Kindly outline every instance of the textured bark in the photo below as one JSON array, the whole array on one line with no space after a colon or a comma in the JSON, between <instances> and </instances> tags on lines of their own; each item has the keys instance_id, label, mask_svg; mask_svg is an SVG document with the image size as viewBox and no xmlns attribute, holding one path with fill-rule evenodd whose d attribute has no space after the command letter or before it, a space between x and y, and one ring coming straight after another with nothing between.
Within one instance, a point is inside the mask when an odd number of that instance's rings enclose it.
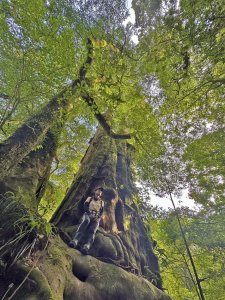
<instances>
[{"instance_id":1,"label":"textured bark","mask_svg":"<svg viewBox=\"0 0 225 300\"><path fill-rule=\"evenodd\" d=\"M18 164L32 151L40 144L42 143L48 131L57 121L61 120L65 117L66 113L69 108L72 97L77 91L77 87L79 87L85 83L88 66L92 64L93 46L90 39L87 40L87 56L86 60L79 70L78 78L72 81L72 83L66 87L58 94L54 96L51 100L41 111L31 118L29 119L10 136L7 140L0 144L0 178L2 179L10 175ZM103 115L99 112L94 99L86 95L87 96L83 96L84 101L88 104L94 112L96 118L103 127L109 136L120 139L126 139L132 137L128 134L117 134L113 132Z\"/></svg>"},{"instance_id":2,"label":"textured bark","mask_svg":"<svg viewBox=\"0 0 225 300\"><path fill-rule=\"evenodd\" d=\"M58 136L53 133L53 132L49 130L46 135L44 141L39 149L35 151L31 151L23 160L14 167L11 174L0 181L0 197L8 198L10 197L16 198L16 200L21 202L27 209L32 211L37 212L39 202L44 193L47 182L50 174L51 164L56 152ZM58 135L61 133L58 130Z\"/></svg>"},{"instance_id":3,"label":"textured bark","mask_svg":"<svg viewBox=\"0 0 225 300\"><path fill-rule=\"evenodd\" d=\"M15 167L11 175L0 181L0 262L6 263L7 268L15 264L14 263L36 244L46 243L45 227L45 223L38 213L38 205L42 196L43 196L50 174L51 164L57 148L57 142L61 128L56 125L52 129L52 131L48 131L45 140L39 149L32 152L24 158L24 160Z\"/></svg>"},{"instance_id":4,"label":"textured bark","mask_svg":"<svg viewBox=\"0 0 225 300\"><path fill-rule=\"evenodd\" d=\"M146 279L128 272L114 265L102 262L94 257L82 255L79 251L69 248L58 237L50 241L49 248L41 253L36 253L36 257L32 258L37 261L34 269L30 261L25 264L20 262L11 269L8 275L8 280L1 280L2 292L6 291L2 288L8 286L9 282L14 282L14 286L8 294L9 295L20 285L29 270L30 272L29 278L17 292L12 299L53 300L111 300L115 299L122 300L170 300L170 298L161 291L155 287Z\"/></svg>"},{"instance_id":5,"label":"textured bark","mask_svg":"<svg viewBox=\"0 0 225 300\"><path fill-rule=\"evenodd\" d=\"M91 255L96 257L103 261L117 265L128 271L144 276L154 283L156 286L161 287L161 283L157 258L154 254L143 223L140 217L134 200L136 196L136 190L132 178L130 165L130 161L134 148L124 141L114 140L105 134L104 130L99 128L88 149L82 161L80 169L75 178L73 183L64 200L52 219L53 223L61 229L64 241L68 243L68 237L72 237L76 230L76 226L83 212L83 203L96 187L101 186L105 187L108 191L105 196L105 210L100 224L101 226L97 234L96 239L90 252ZM118 192L117 198L110 192L111 188Z\"/></svg>"},{"instance_id":6,"label":"textured bark","mask_svg":"<svg viewBox=\"0 0 225 300\"><path fill-rule=\"evenodd\" d=\"M0 145L0 176L2 179L8 176L12 173L14 168L33 150L42 143L48 131L61 116L61 109L64 109L68 103L68 101L62 97L65 97L66 91L64 91L52 99L48 105L38 114L33 117L20 127L15 132L10 138Z\"/></svg>"},{"instance_id":7,"label":"textured bark","mask_svg":"<svg viewBox=\"0 0 225 300\"><path fill-rule=\"evenodd\" d=\"M76 175L70 189L52 219L60 234L49 239L48 243L44 240L43 250L37 250L36 242L40 242L37 234L29 231L26 224L22 229L22 234L26 229L29 234L20 239L19 243L13 242L15 238L13 234L15 221L32 211L31 202L23 204L17 201L16 205L12 202L0 201L0 205L3 211L4 218L0 218L0 225L11 239L3 241L0 245L0 263L5 263L10 260L11 265L7 268L0 265L0 298L32 300L39 299L68 300L72 299L97 300L109 300L113 299L130 300L170 300L167 296L155 286L161 287L158 263L145 229L135 204L136 190L132 180L130 163L134 149L124 141L112 139L99 127L81 163L80 170ZM105 211L94 243L88 256L82 255L79 251L68 247L67 243L76 230L78 222L83 212L83 202L98 185L106 188L105 196ZM35 198L34 210L36 209L39 199L36 188L41 184L38 180L38 172L46 173L56 145L50 133L47 138L48 142L39 150L30 154L15 170L15 182L10 176L4 183L15 192L17 186L25 186L30 194L30 199ZM15 259L17 252L23 254L24 258ZM24 172L24 181L17 176L20 172ZM30 174L36 179L28 183L28 178ZM31 245L26 250L26 244ZM9 260L10 251L12 255ZM9 225L7 230L5 225ZM9 242L8 247L4 247Z\"/></svg>"},{"instance_id":8,"label":"textured bark","mask_svg":"<svg viewBox=\"0 0 225 300\"><path fill-rule=\"evenodd\" d=\"M87 58L85 62L81 67L79 71L78 78L72 81L72 83L66 87L58 94L54 96L51 100L41 111L31 118L24 123L21 127L16 130L14 134L1 144L0 145L0 175L1 179L5 178L11 174L15 166L16 166L33 150L40 144L41 144L46 136L47 131L53 126L55 125L58 120L62 120L62 116L63 118L68 110L71 99L71 96L75 94L77 90L77 87L81 85L85 81L85 77L87 72L87 68L92 62L92 55L93 49L91 41L88 38L87 45Z\"/></svg>"}]
</instances>

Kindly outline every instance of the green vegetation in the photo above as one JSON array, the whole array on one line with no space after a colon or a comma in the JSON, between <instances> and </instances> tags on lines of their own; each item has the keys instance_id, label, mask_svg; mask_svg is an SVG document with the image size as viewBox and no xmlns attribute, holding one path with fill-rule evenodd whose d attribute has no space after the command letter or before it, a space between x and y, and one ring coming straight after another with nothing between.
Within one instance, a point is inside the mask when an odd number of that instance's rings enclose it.
<instances>
[{"instance_id":1,"label":"green vegetation","mask_svg":"<svg viewBox=\"0 0 225 300\"><path fill-rule=\"evenodd\" d=\"M225 276L224 263L224 247L225 243L224 230L224 211L211 211L203 210L199 212L195 212L187 208L183 208L178 210L186 237L198 272L205 299L224 299L224 280ZM199 299L198 292L191 265L184 245L174 210L166 211L150 209L148 222L151 224L151 235L157 242L155 251L160 261L161 271L164 287L173 299Z\"/></svg>"},{"instance_id":2,"label":"green vegetation","mask_svg":"<svg viewBox=\"0 0 225 300\"><path fill-rule=\"evenodd\" d=\"M161 196L178 195L184 188L188 190L189 196L202 206L197 213L184 208L177 211L200 279L205 299L223 299L225 292L224 281L225 277L224 260L225 251L224 220L225 198L225 163L224 130L225 103L224 99L225 69L224 21L225 8L222 0L141 1L133 0L132 4L136 18L136 24L126 23L129 13L127 1L37 0L2 0L0 4L0 115L0 168L3 175L6 169L6 185L11 187L10 191L14 201L22 203L18 210L37 208L42 218L49 220L68 190L80 166L80 162L99 123L112 138L126 138L135 149L131 164L137 181ZM147 228L151 227L151 234L157 242L156 250L159 255L164 286L174 299L203 299L196 287L196 282L181 234L174 210L166 212L149 209L147 205L147 195L144 190L142 203L135 198L138 207L145 218ZM52 229L48 222L29 216L29 228L45 227L48 236ZM48 134L54 136L54 141L47 153L44 142ZM20 140L13 139L22 127L27 129L27 134L19 134ZM10 167L5 158L8 153L7 146L12 150ZM134 33L138 38L138 44L133 42ZM131 221L127 218L125 224L128 229ZM26 173L21 172L26 164ZM26 193L28 185L33 187Z\"/></svg>"}]
</instances>

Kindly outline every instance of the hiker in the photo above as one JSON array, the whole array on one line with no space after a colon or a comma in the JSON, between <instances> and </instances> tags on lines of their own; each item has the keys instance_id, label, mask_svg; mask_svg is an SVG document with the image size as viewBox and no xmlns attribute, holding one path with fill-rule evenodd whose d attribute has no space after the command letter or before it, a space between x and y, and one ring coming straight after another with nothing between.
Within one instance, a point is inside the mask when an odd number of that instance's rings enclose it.
<instances>
[{"instance_id":1,"label":"hiker","mask_svg":"<svg viewBox=\"0 0 225 300\"><path fill-rule=\"evenodd\" d=\"M81 248L81 252L87 255L90 248L94 241L96 232L99 226L99 224L103 211L104 205L104 201L102 200L103 192L103 187L99 187L95 189L93 197L89 197L85 200L84 204L84 208L85 212L82 217L80 221L80 223L76 232L73 239L69 242L70 247L74 248L78 248L77 247L82 240L83 243L83 247Z\"/></svg>"}]
</instances>

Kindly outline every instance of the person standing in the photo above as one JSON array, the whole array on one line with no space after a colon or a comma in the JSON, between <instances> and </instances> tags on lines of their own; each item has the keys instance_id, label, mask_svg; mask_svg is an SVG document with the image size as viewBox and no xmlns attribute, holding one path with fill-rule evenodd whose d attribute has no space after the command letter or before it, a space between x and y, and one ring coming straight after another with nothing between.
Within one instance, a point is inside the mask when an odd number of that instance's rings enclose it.
<instances>
[{"instance_id":1,"label":"person standing","mask_svg":"<svg viewBox=\"0 0 225 300\"><path fill-rule=\"evenodd\" d=\"M83 247L81 247L81 252L87 255L94 241L96 232L99 226L99 224L104 208L104 202L102 198L104 189L101 187L99 187L95 189L93 197L89 197L85 200L84 204L84 208L85 212L82 217L80 221L80 223L76 232L73 238L69 243L70 247L75 248L77 248L82 239L83 245Z\"/></svg>"}]
</instances>

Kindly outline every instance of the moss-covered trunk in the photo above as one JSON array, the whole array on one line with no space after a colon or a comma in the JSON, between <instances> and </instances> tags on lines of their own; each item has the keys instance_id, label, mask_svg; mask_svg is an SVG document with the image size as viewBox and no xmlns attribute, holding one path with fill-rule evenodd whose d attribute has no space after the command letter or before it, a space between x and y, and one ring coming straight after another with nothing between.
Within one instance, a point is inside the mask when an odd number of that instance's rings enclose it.
<instances>
[{"instance_id":1,"label":"moss-covered trunk","mask_svg":"<svg viewBox=\"0 0 225 300\"><path fill-rule=\"evenodd\" d=\"M87 56L86 60L79 70L78 79L74 80L66 87L62 91L55 95L43 109L29 119L10 136L7 140L0 144L0 176L1 180L7 176L11 175L17 165L39 145L41 144L46 137L48 131L52 129L57 123L65 119L66 114L71 107L72 96L77 92L77 87L81 85L81 83L85 81L85 77L87 72L87 68L92 62L92 45L90 39L87 42Z\"/></svg>"},{"instance_id":2,"label":"moss-covered trunk","mask_svg":"<svg viewBox=\"0 0 225 300\"><path fill-rule=\"evenodd\" d=\"M137 201L137 195L131 172L131 161L134 148L125 141L115 140L107 136L103 130L99 128L91 142L89 147L82 161L80 169L63 202L53 217L53 221L62 231L62 236L66 243L67 239L65 232L72 237L76 229L76 226L83 212L83 202L93 191L96 187L101 186L106 189L105 203L105 210L100 225L101 225L92 248L90 254L104 261L117 265L128 271L147 278L160 288L161 286L157 258L154 254L143 223L139 215L135 200ZM111 195L110 190L117 190L117 196Z\"/></svg>"},{"instance_id":3,"label":"moss-covered trunk","mask_svg":"<svg viewBox=\"0 0 225 300\"><path fill-rule=\"evenodd\" d=\"M33 212L37 212L39 203L44 193L46 185L50 175L52 161L56 154L58 136L50 130L46 133L46 137L43 142L39 149L32 151L24 158L22 162L18 163L13 169L10 175L5 177L3 180L0 180L0 195L6 198L16 198L16 200L21 202L27 209ZM59 130L58 133L59 136Z\"/></svg>"},{"instance_id":4,"label":"moss-covered trunk","mask_svg":"<svg viewBox=\"0 0 225 300\"><path fill-rule=\"evenodd\" d=\"M157 287L161 288L161 284L157 259L153 252L152 247L135 203L137 196L131 173L131 163L133 150L132 146L123 141L114 140L105 134L103 130L99 127L81 163L80 169L75 178L62 203L53 216L52 221L56 228L56 234L44 240L40 248L41 233L30 234L28 223L19 230L20 235L27 230L29 235L18 240L25 246L21 247L15 241L18 237L18 229L17 235L3 241L0 246L1 261L0 296L5 299L49 299L60 300L81 299L88 300L95 299L104 300L119 299L123 300L130 299L137 300L142 299L157 300L170 299ZM105 198L105 209L95 241L90 251L89 255L85 256L77 250L71 248L67 245L70 239L75 232L80 218L83 213L83 202L93 191L97 186L102 186L106 189ZM32 211L31 205L24 205L20 202L16 205L9 203L16 200L4 198L0 201L1 208L4 212L6 222L12 222ZM19 164L15 170L22 171L35 174L37 170L35 162L44 162L45 156L45 168L41 171L46 173L51 161L51 149L46 146L45 155L31 154L27 156L25 161ZM36 207L40 198L37 193L40 182L34 180L31 184L25 185L32 195ZM21 254L15 261L10 256L10 247L19 247ZM11 176L5 182L10 186ZM8 233L12 234L14 229L12 225ZM10 266L3 266L10 260ZM10 221L7 215L13 216ZM6 244L8 251L4 252ZM21 184L18 177L18 186ZM32 190L36 193L34 198ZM15 250L12 255L16 257ZM15 180L12 186L16 186ZM112 190L116 191L116 197Z\"/></svg>"},{"instance_id":5,"label":"moss-covered trunk","mask_svg":"<svg viewBox=\"0 0 225 300\"><path fill-rule=\"evenodd\" d=\"M56 122L60 119L62 120L62 114L66 112L69 102L66 96L66 93L71 93L71 87L64 90L58 95L53 98L42 110L30 119L26 121L23 125L16 130L12 136L7 139L7 140L0 144L0 175L2 179L12 174L16 166L33 150L42 143L45 138L48 131L54 126Z\"/></svg>"}]
</instances>

